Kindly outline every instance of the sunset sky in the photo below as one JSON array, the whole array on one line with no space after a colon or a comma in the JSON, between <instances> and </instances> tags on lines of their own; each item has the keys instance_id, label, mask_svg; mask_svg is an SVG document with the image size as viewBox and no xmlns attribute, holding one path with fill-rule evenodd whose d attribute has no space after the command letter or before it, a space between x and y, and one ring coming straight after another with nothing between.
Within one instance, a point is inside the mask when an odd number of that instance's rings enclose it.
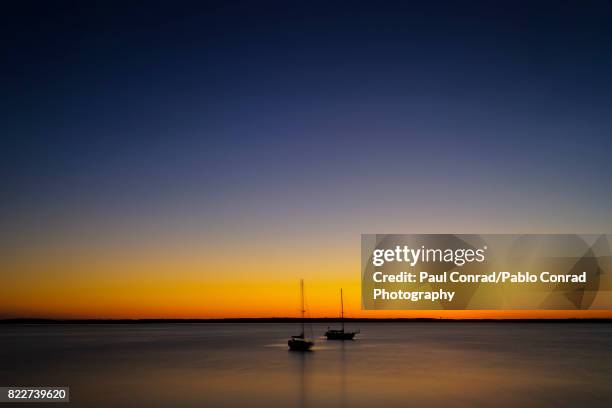
<instances>
[{"instance_id":1,"label":"sunset sky","mask_svg":"<svg viewBox=\"0 0 612 408\"><path fill-rule=\"evenodd\" d=\"M343 286L348 317L523 317L612 316L612 312L397 312L360 310L360 233L610 233L612 229L612 52L611 6L599 3L467 2L460 6L454 2L211 2L195 5L181 2L105 3L24 2L2 11L2 56L0 219L0 317L118 318L298 316L300 277L305 279L310 316L336 316L339 312L338 289Z\"/></svg>"}]
</instances>

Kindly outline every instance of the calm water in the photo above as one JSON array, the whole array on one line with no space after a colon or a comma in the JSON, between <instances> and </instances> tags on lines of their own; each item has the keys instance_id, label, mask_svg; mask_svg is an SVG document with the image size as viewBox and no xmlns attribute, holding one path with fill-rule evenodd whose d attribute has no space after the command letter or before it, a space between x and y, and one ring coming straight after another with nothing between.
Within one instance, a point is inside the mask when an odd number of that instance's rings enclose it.
<instances>
[{"instance_id":1,"label":"calm water","mask_svg":"<svg viewBox=\"0 0 612 408\"><path fill-rule=\"evenodd\" d=\"M508 407L525 406L612 406L612 324L436 323L361 323L359 339L351 342L335 342L319 339L312 353L287 352L286 338L298 330L295 324L213 324L0 326L0 385L70 385L72 406L103 407L117 406L260 407L329 407L484 406ZM322 335L326 326L314 325L314 333Z\"/></svg>"}]
</instances>

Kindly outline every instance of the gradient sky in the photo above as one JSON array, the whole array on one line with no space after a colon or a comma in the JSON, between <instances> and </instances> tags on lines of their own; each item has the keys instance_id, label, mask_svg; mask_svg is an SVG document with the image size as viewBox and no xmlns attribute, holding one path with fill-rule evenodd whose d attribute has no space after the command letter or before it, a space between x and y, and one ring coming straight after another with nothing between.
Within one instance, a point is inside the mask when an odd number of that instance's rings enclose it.
<instances>
[{"instance_id":1,"label":"gradient sky","mask_svg":"<svg viewBox=\"0 0 612 408\"><path fill-rule=\"evenodd\" d=\"M304 277L312 316L336 315L338 287L345 287L348 315L376 317L390 313L359 311L360 233L599 233L612 231L612 6L603 2L226 2L167 3L21 2L3 10L0 23L2 56L0 223L0 317L173 317L292 316L298 313L298 279ZM464 312L444 316L516 316L516 312ZM397 316L424 315L398 311Z\"/></svg>"}]
</instances>

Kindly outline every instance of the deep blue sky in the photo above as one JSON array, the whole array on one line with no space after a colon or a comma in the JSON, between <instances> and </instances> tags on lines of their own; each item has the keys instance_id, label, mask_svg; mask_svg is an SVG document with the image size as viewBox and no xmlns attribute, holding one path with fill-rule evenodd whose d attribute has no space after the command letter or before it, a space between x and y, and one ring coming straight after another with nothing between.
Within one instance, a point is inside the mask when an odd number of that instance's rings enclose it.
<instances>
[{"instance_id":1,"label":"deep blue sky","mask_svg":"<svg viewBox=\"0 0 612 408\"><path fill-rule=\"evenodd\" d=\"M604 2L257 2L138 2L20 2L16 10L4 5L1 24L2 69L2 219L11 235L68 234L77 242L83 230L103 228L116 235L131 231L164 233L173 228L211 241L237 232L261 236L273 243L281 235L336 234L343 239L364 232L609 232L612 227L612 137L612 8Z\"/></svg>"}]
</instances>

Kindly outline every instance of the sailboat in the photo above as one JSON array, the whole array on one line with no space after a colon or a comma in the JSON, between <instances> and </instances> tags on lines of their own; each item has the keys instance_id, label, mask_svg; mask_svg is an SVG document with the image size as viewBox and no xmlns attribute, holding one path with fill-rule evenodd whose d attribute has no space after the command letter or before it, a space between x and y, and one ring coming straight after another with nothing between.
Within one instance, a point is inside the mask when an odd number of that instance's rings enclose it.
<instances>
[{"instance_id":1,"label":"sailboat","mask_svg":"<svg viewBox=\"0 0 612 408\"><path fill-rule=\"evenodd\" d=\"M328 340L352 340L357 332L349 332L345 331L344 323L343 300L343 296L342 289L340 289L341 307L341 319L342 329L328 329L325 334Z\"/></svg>"},{"instance_id":2,"label":"sailboat","mask_svg":"<svg viewBox=\"0 0 612 408\"><path fill-rule=\"evenodd\" d=\"M305 322L304 291L304 285L303 278L300 282L301 296L301 334L295 336L291 336L291 339L288 340L288 345L291 350L298 351L307 351L311 349L314 344L312 340L307 339L305 336Z\"/></svg>"}]
</instances>

